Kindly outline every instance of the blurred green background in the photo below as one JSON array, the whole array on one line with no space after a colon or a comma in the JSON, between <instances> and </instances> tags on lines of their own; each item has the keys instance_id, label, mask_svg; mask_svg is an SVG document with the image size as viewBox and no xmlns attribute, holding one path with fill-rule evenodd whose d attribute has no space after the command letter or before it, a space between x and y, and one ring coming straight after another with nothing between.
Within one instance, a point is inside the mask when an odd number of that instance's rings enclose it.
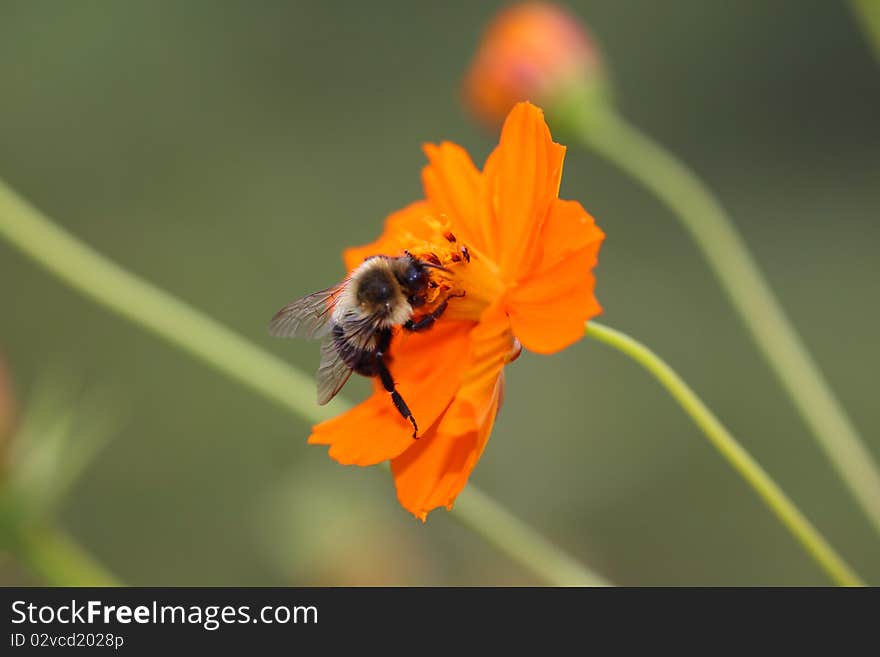
<instances>
[{"instance_id":1,"label":"blurred green background","mask_svg":"<svg viewBox=\"0 0 880 657\"><path fill-rule=\"evenodd\" d=\"M266 321L284 302L338 280L341 248L373 239L385 215L419 197L422 141L457 140L482 161L496 139L470 122L459 101L457 84L485 24L502 2L41 2L3 0L0 4L0 176L64 226L96 248L309 372L318 364L316 344L269 339ZM0 342L23 406L43 381L61 371L80 389L112 388L118 431L69 494L61 513L62 524L115 574L134 585L445 584L531 584L539 582L438 510L424 526L399 508L386 471L339 466L305 442L309 426L80 296L0 241ZM686 160L714 188L739 225L792 318L876 455L880 454L877 345L880 223L880 74L844 2L721 2L569 2L602 43L623 113ZM508 371L506 403L473 481L534 526L617 583L631 585L825 585L824 576L653 380L618 353L586 341L553 358L525 355ZM670 361L868 580L880 581L879 542L834 475L748 338L689 239L660 204L599 159L571 148L561 195L582 201L609 235L600 257L598 291L607 323L643 340ZM35 581L7 558L0 565L2 584ZM367 388L359 381L348 396L360 399Z\"/></svg>"}]
</instances>

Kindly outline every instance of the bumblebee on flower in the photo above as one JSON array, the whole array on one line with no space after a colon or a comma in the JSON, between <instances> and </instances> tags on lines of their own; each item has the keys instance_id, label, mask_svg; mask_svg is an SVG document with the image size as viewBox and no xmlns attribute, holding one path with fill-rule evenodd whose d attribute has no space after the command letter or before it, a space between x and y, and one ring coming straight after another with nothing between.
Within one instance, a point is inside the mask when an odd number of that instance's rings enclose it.
<instances>
[{"instance_id":1,"label":"bumblebee on flower","mask_svg":"<svg viewBox=\"0 0 880 657\"><path fill-rule=\"evenodd\" d=\"M585 322L602 311L594 295L593 270L604 235L580 203L558 199L565 147L553 142L540 109L522 102L512 109L502 129L500 141L480 172L463 148L449 142L424 147L429 161L422 174L425 197L388 217L383 234L374 243L346 250L343 257L349 273L341 284L287 305L273 319L272 329L275 334L324 338L319 378L319 402L327 403L354 371L376 378L372 396L348 412L314 427L309 443L330 445L329 456L344 464L371 465L390 459L400 504L423 521L434 507L451 507L484 450L503 396L504 367L524 348L542 355L557 352L582 337Z\"/></svg>"}]
</instances>

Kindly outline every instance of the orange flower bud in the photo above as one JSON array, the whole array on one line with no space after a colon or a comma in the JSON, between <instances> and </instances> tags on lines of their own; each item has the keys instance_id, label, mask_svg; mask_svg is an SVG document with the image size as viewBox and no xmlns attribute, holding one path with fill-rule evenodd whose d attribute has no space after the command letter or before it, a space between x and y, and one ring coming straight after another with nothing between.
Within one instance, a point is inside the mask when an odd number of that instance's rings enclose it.
<instances>
[{"instance_id":1,"label":"orange flower bud","mask_svg":"<svg viewBox=\"0 0 880 657\"><path fill-rule=\"evenodd\" d=\"M585 27L572 15L557 5L540 2L527 2L509 7L498 14L488 27L466 76L464 87L465 102L479 118L491 124L499 124L518 101L529 100L553 113L555 103L564 95L601 81L603 75L599 51Z\"/></svg>"}]
</instances>

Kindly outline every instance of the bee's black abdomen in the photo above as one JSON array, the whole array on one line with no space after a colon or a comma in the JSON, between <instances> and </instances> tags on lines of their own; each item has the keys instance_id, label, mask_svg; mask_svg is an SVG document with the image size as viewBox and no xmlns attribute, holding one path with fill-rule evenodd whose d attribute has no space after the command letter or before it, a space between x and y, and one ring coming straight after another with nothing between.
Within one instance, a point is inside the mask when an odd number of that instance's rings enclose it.
<instances>
[{"instance_id":1,"label":"bee's black abdomen","mask_svg":"<svg viewBox=\"0 0 880 657\"><path fill-rule=\"evenodd\" d=\"M378 362L373 352L363 351L360 359L352 369L363 376L372 377L376 376L378 373Z\"/></svg>"},{"instance_id":2,"label":"bee's black abdomen","mask_svg":"<svg viewBox=\"0 0 880 657\"><path fill-rule=\"evenodd\" d=\"M368 377L372 377L378 375L378 369L374 350L364 349L360 349L352 345L345 337L345 333L341 325L336 324L332 330L332 334L335 346L340 356L347 366L357 373Z\"/></svg>"}]
</instances>

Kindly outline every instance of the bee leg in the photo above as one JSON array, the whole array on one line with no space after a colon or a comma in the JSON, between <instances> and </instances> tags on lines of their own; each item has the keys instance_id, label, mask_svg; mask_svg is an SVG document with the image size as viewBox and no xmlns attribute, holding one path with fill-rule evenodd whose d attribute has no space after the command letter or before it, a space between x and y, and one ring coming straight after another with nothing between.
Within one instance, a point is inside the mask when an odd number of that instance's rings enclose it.
<instances>
[{"instance_id":1,"label":"bee leg","mask_svg":"<svg viewBox=\"0 0 880 657\"><path fill-rule=\"evenodd\" d=\"M390 393L392 401L394 405L401 415L411 423L413 427L413 439L418 439L418 426L408 406L400 394L396 389L394 381L386 364L380 359L378 362L378 372L384 388Z\"/></svg>"},{"instance_id":2,"label":"bee leg","mask_svg":"<svg viewBox=\"0 0 880 657\"><path fill-rule=\"evenodd\" d=\"M464 293L450 295L442 301L434 311L415 322L411 319L403 324L402 328L408 331L415 332L426 330L432 327L434 324L447 309L449 298L459 297L464 296Z\"/></svg>"},{"instance_id":3,"label":"bee leg","mask_svg":"<svg viewBox=\"0 0 880 657\"><path fill-rule=\"evenodd\" d=\"M376 356L376 364L379 377L385 390L390 393L393 404L400 414L412 424L413 428L412 439L418 439L418 426L408 406L400 394L396 389L395 383L386 363L384 357L390 345L391 335L391 331L386 329L380 335L377 347Z\"/></svg>"},{"instance_id":4,"label":"bee leg","mask_svg":"<svg viewBox=\"0 0 880 657\"><path fill-rule=\"evenodd\" d=\"M395 389L391 394L392 401L402 416L410 422L413 428L412 438L418 440L418 426L415 419L400 394Z\"/></svg>"}]
</instances>

